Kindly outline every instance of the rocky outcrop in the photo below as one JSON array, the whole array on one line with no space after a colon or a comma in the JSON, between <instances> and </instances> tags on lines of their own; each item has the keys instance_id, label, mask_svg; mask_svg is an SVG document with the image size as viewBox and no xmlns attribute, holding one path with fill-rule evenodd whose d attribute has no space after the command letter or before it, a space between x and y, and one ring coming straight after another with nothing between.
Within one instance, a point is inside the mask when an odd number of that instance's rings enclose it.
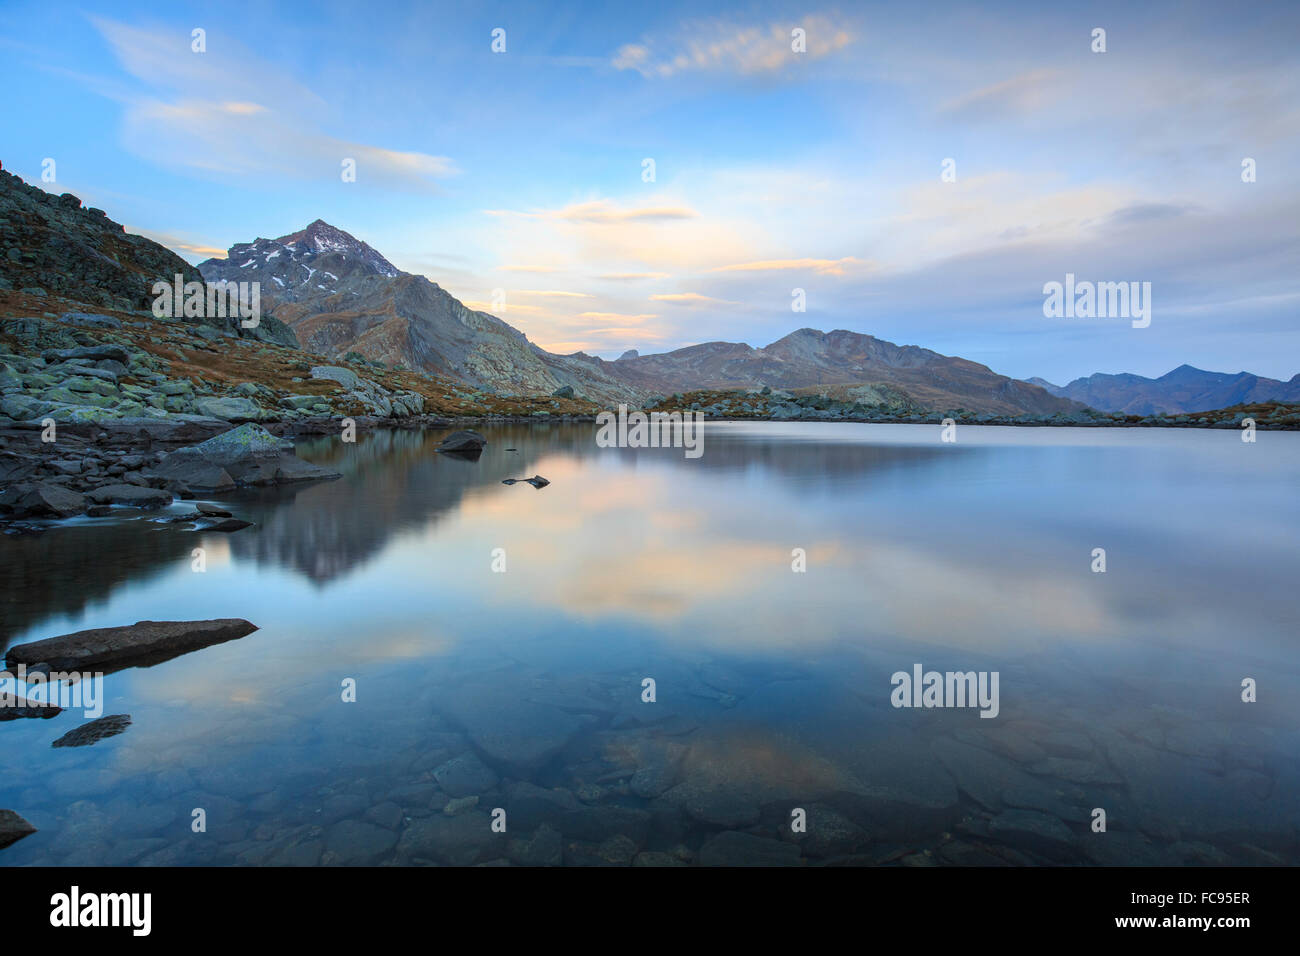
<instances>
[{"instance_id":1,"label":"rocky outcrop","mask_svg":"<svg viewBox=\"0 0 1300 956\"><path fill-rule=\"evenodd\" d=\"M115 670L124 667L151 664L215 644L237 639L255 631L257 627L243 619L216 619L201 621L141 621L133 625L91 629L11 647L5 655L8 666L24 665L30 668L44 664L54 671Z\"/></svg>"},{"instance_id":2,"label":"rocky outcrop","mask_svg":"<svg viewBox=\"0 0 1300 956\"><path fill-rule=\"evenodd\" d=\"M247 423L195 446L177 449L166 455L149 474L163 479L179 481L193 491L218 492L237 486L265 485L338 478L340 474L299 459L294 455L292 441L277 438L258 425Z\"/></svg>"},{"instance_id":3,"label":"rocky outcrop","mask_svg":"<svg viewBox=\"0 0 1300 956\"><path fill-rule=\"evenodd\" d=\"M332 366L318 366L311 369L311 378L337 382L343 390L342 401L359 403L367 414L382 418L406 418L423 413L425 402L424 396L415 391L391 391L371 380L363 378L355 372L347 368Z\"/></svg>"}]
</instances>

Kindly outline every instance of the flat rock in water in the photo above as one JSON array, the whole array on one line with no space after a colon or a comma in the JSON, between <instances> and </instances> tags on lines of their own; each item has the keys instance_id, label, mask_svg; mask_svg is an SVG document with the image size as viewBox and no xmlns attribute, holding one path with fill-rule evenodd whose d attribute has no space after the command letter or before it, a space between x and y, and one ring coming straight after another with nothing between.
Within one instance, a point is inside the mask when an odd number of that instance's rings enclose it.
<instances>
[{"instance_id":1,"label":"flat rock in water","mask_svg":"<svg viewBox=\"0 0 1300 956\"><path fill-rule=\"evenodd\" d=\"M7 847L25 837L38 831L35 827L15 812L8 809L0 809L0 849Z\"/></svg>"},{"instance_id":2,"label":"flat rock in water","mask_svg":"<svg viewBox=\"0 0 1300 956\"><path fill-rule=\"evenodd\" d=\"M121 667L152 664L204 647L240 638L256 630L256 626L243 619L215 619L202 621L140 622L126 626L91 629L12 647L7 651L6 662L12 666L22 663L28 667L45 662L53 670L102 669L106 666Z\"/></svg>"},{"instance_id":3,"label":"flat rock in water","mask_svg":"<svg viewBox=\"0 0 1300 956\"><path fill-rule=\"evenodd\" d=\"M67 733L52 743L52 747L57 748L90 746L101 740L123 733L132 723L130 715L109 715L87 723Z\"/></svg>"},{"instance_id":4,"label":"flat rock in water","mask_svg":"<svg viewBox=\"0 0 1300 956\"><path fill-rule=\"evenodd\" d=\"M217 506L202 502L196 502L195 507L198 512L206 516L215 517L231 517L232 513Z\"/></svg>"},{"instance_id":5,"label":"flat rock in water","mask_svg":"<svg viewBox=\"0 0 1300 956\"><path fill-rule=\"evenodd\" d=\"M538 475L525 479L502 479L503 484L511 485L522 482L530 484L539 489L550 484L550 481Z\"/></svg>"}]
</instances>

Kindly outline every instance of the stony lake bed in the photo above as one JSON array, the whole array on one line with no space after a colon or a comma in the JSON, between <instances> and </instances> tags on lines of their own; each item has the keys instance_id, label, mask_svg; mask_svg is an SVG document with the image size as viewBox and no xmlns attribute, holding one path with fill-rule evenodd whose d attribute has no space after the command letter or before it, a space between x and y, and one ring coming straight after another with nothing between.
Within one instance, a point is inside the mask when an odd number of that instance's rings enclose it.
<instances>
[{"instance_id":1,"label":"stony lake bed","mask_svg":"<svg viewBox=\"0 0 1300 956\"><path fill-rule=\"evenodd\" d=\"M488 444L475 460L435 452L448 429L367 432L348 445L329 435L296 441L296 458L340 478L204 493L159 507L69 518L33 535L4 536L4 647L132 622L242 618L257 628L239 638L104 677L102 716L123 718L82 746L52 745L91 720L77 711L0 723L0 804L36 828L0 851L1 865L1200 865L1300 863L1300 680L1295 661L1299 435L1266 431L1251 445L1229 430L961 427L956 443L940 443L938 425L710 423L698 460L675 449L598 448L592 424L482 425ZM891 675L921 665L927 670L998 672L1001 704L991 720L972 708L898 708L891 701ZM203 504L252 522L233 534L178 520ZM1258 681L1257 701L1242 701L1242 679ZM1106 549L1106 571L1095 572L1094 548Z\"/></svg>"}]
</instances>

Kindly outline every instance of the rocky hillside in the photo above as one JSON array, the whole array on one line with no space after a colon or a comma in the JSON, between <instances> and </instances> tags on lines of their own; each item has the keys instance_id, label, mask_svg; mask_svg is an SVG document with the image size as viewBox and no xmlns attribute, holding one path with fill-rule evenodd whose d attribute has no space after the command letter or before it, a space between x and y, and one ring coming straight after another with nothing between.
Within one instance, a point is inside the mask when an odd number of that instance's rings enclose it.
<instances>
[{"instance_id":1,"label":"rocky hillside","mask_svg":"<svg viewBox=\"0 0 1300 956\"><path fill-rule=\"evenodd\" d=\"M69 192L57 196L29 184L16 176L0 170L0 289L36 299L63 299L94 307L132 311L150 311L154 301L153 286L159 280L172 284L177 274L186 282L203 282L198 270L161 245L142 236L126 233L122 225L108 218L103 210L82 207L81 200ZM244 328L236 316L183 318L176 320L183 325L221 331L245 338L287 345L298 344L288 329L271 317L252 328Z\"/></svg>"},{"instance_id":2,"label":"rocky hillside","mask_svg":"<svg viewBox=\"0 0 1300 956\"><path fill-rule=\"evenodd\" d=\"M1232 374L1205 371L1188 365L1182 365L1163 376L1153 379L1133 374L1098 374L1074 380L1062 388L1039 378L1031 380L1055 395L1081 402L1103 411L1139 415L1165 414L1170 415L1188 414L1246 404L1269 402L1300 403L1300 373L1285 382L1244 372Z\"/></svg>"},{"instance_id":3,"label":"rocky hillside","mask_svg":"<svg viewBox=\"0 0 1300 956\"><path fill-rule=\"evenodd\" d=\"M568 356L554 355L529 342L524 334L492 315L470 309L429 279L400 271L368 244L319 219L302 230L276 239L262 239L232 246L226 259L208 259L198 266L207 281L260 281L263 308L292 328L303 348L335 360L351 355L397 367L458 379L472 386L505 394L550 394L568 385L578 394L602 403L639 400L638 390L601 370L599 361L580 353Z\"/></svg>"},{"instance_id":4,"label":"rocky hillside","mask_svg":"<svg viewBox=\"0 0 1300 956\"><path fill-rule=\"evenodd\" d=\"M176 273L185 276L185 281L200 281L199 271L166 248L144 237L126 233L123 226L110 220L101 209L83 208L80 199L68 192L58 196L26 183L17 176L0 170L0 290L13 290L36 296L71 294L86 304L131 310L148 309L153 300L150 289L156 280L172 281Z\"/></svg>"},{"instance_id":5,"label":"rocky hillside","mask_svg":"<svg viewBox=\"0 0 1300 956\"><path fill-rule=\"evenodd\" d=\"M788 389L838 385L869 385L901 392L911 406L938 411L963 409L982 414L1051 416L1081 411L1082 407L1070 399L1054 396L1038 386L1003 376L977 363L914 346L901 346L867 335L838 329L828 333L805 327L761 349L742 343L712 342L660 354L641 356L631 352L602 367L612 376L645 390L661 393L705 389L770 387Z\"/></svg>"}]
</instances>

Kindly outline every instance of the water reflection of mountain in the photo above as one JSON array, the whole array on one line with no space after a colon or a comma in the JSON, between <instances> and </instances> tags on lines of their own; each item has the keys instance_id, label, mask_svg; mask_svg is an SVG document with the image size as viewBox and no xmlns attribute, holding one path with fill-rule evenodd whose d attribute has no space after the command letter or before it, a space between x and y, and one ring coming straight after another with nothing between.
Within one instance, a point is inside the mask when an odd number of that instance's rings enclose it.
<instances>
[{"instance_id":1,"label":"water reflection of mountain","mask_svg":"<svg viewBox=\"0 0 1300 956\"><path fill-rule=\"evenodd\" d=\"M614 455L626 464L696 468L730 474L756 468L798 481L805 490L844 478L931 463L952 449L815 440L771 443L720 435L709 438L702 458L686 459L681 449L602 449L595 444L595 425L504 425L481 429L490 442L480 458L474 462L434 452L444 432L384 431L370 434L354 445L331 438L299 443L298 454L344 474L339 481L246 492L231 501L236 513L259 526L255 534L234 534L230 540L231 552L239 558L290 568L319 583L329 582L380 552L392 536L429 527L456 509L469 490L481 487L485 493L519 494L524 489L502 486L502 479L532 476L541 460L554 455L583 459L596 455Z\"/></svg>"},{"instance_id":2,"label":"water reflection of mountain","mask_svg":"<svg viewBox=\"0 0 1300 956\"><path fill-rule=\"evenodd\" d=\"M443 455L434 451L443 432L385 431L374 433L351 445L331 438L297 444L299 456L343 473L341 480L246 492L231 500L232 510L259 525L256 534L231 536L231 552L239 558L291 568L317 583L329 582L381 551L391 536L431 526L456 509L468 490L480 486L511 490L500 483L504 478L530 476L543 447L526 427L494 429L488 447L477 461Z\"/></svg>"},{"instance_id":3,"label":"water reflection of mountain","mask_svg":"<svg viewBox=\"0 0 1300 956\"><path fill-rule=\"evenodd\" d=\"M4 586L0 590L0 649L7 649L15 637L39 621L55 614L75 615L95 604L107 600L114 590L124 581L145 579L188 560L190 551L196 544L195 538L145 520L134 520L108 523L76 522L55 528L37 537L7 536L0 540L4 569Z\"/></svg>"},{"instance_id":4,"label":"water reflection of mountain","mask_svg":"<svg viewBox=\"0 0 1300 956\"><path fill-rule=\"evenodd\" d=\"M543 459L554 455L583 459L596 455L613 455L622 463L644 467L698 468L702 473L727 478L756 468L797 482L805 493L835 481L935 463L955 450L901 445L873 445L837 440L770 441L708 431L703 457L686 460L681 449L599 449L593 424L558 425L506 425L482 428L490 443L480 459L474 462L437 454L434 449L444 432L378 431L351 445L331 437L298 443L301 457L342 472L338 481L241 492L226 498L235 514L257 523L256 528L224 538L235 557L287 567L320 584L334 579L380 553L392 536L428 527L456 510L468 492L546 494L526 487L500 485L502 478L532 476ZM146 578L187 558L197 538L176 528L137 520L106 523L70 523L38 537L6 537L1 541L7 578L0 599L0 648L41 619L57 614L75 615L88 606L107 599L121 582Z\"/></svg>"}]
</instances>

